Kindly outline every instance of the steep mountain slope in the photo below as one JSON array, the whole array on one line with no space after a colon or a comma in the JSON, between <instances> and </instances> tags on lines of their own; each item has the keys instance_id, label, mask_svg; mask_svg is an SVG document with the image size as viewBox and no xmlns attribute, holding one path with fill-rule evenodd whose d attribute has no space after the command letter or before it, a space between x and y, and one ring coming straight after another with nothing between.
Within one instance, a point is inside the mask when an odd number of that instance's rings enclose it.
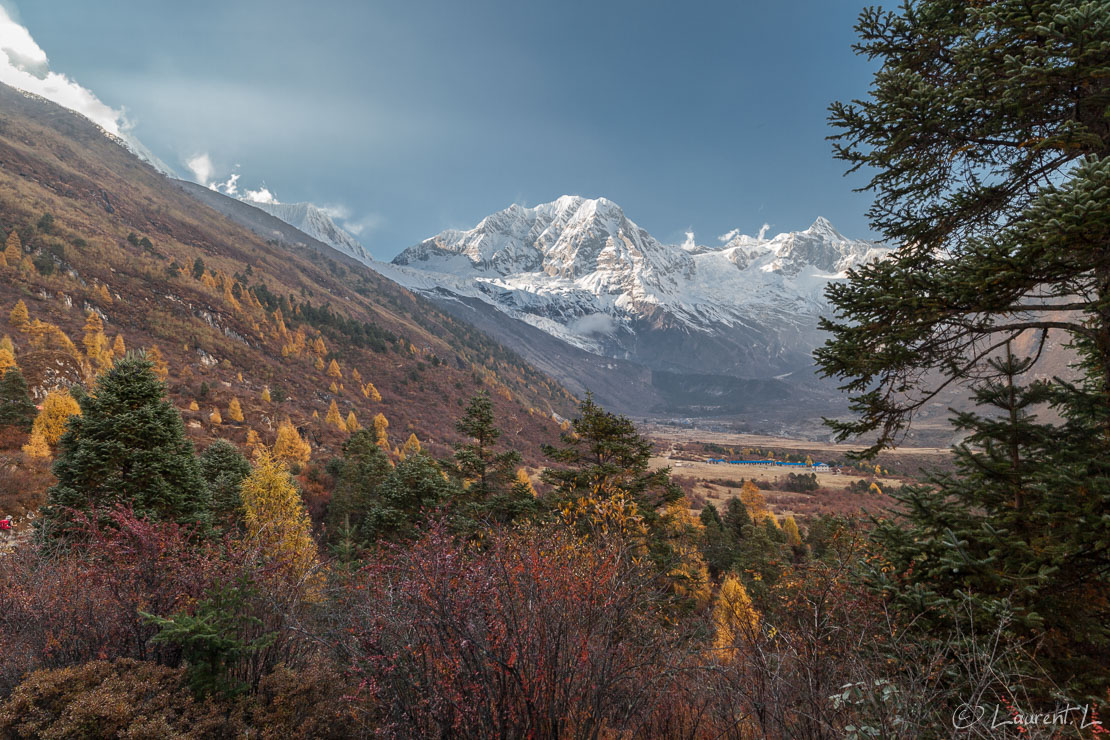
<instances>
[{"instance_id":1,"label":"steep mountain slope","mask_svg":"<svg viewBox=\"0 0 1110 740\"><path fill-rule=\"evenodd\" d=\"M443 303L446 296L473 298L594 356L623 360L661 375L649 383L665 402L639 410L699 416L735 413L763 398L779 410L836 396L813 377L811 352L822 340L817 331L817 318L829 309L822 294L830 281L842 279L849 268L883 256L885 250L871 243L846 239L821 217L806 231L781 234L766 240L737 234L717 247L664 245L630 220L615 202L564 195L554 202L527 209L516 205L488 217L470 231L446 231L402 252L389 267L374 264L376 270ZM764 384L750 382L738 389L735 380L798 381L769 394ZM683 376L691 376L690 388L683 388ZM828 410L811 408L811 416ZM501 331L500 338L517 348ZM587 386L593 378L579 378Z\"/></svg>"},{"instance_id":2,"label":"steep mountain slope","mask_svg":"<svg viewBox=\"0 0 1110 740\"><path fill-rule=\"evenodd\" d=\"M250 428L271 442L277 421L291 417L324 453L333 453L347 435L323 420L332 401L366 427L379 412L388 418L390 439L396 445L413 432L437 454L446 452L465 398L481 388L491 391L506 435L536 460L539 442L551 440L558 430L557 416L571 414L573 398L555 382L478 331L314 239L280 230L261 236L221 215L139 160L85 118L0 85L0 238L15 230L22 244L22 259L0 267L0 334L13 337L19 362L37 386L77 378L97 365L79 349L88 311L101 315L107 337L120 336L128 349L157 346L168 363L168 385L195 438L227 437L242 442ZM30 333L8 316L17 300L25 301L31 318L57 326L65 336ZM227 418L231 399L240 400L246 419L240 423ZM222 424L209 418L215 408L224 411ZM381 397L361 392L371 382ZM271 401L261 400L263 388L270 388Z\"/></svg>"}]
</instances>

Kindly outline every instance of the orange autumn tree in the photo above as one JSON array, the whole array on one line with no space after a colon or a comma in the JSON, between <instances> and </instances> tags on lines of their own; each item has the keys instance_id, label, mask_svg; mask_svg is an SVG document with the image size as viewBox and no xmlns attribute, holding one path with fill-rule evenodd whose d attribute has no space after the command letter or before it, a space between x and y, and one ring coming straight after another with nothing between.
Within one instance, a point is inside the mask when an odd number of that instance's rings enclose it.
<instances>
[{"instance_id":1,"label":"orange autumn tree","mask_svg":"<svg viewBox=\"0 0 1110 740\"><path fill-rule=\"evenodd\" d=\"M375 434L375 440L376 444L388 453L390 450L387 431L389 423L384 414L380 413L373 418L373 426Z\"/></svg>"},{"instance_id":2,"label":"orange autumn tree","mask_svg":"<svg viewBox=\"0 0 1110 740\"><path fill-rule=\"evenodd\" d=\"M233 397L229 403L228 408L228 418L235 422L244 422L244 417L239 400L237 398Z\"/></svg>"},{"instance_id":3,"label":"orange autumn tree","mask_svg":"<svg viewBox=\"0 0 1110 740\"><path fill-rule=\"evenodd\" d=\"M347 429L338 409L337 405L334 399L330 403L325 419L325 423L332 425L339 429L341 431L346 431Z\"/></svg>"},{"instance_id":4,"label":"orange autumn tree","mask_svg":"<svg viewBox=\"0 0 1110 740\"><path fill-rule=\"evenodd\" d=\"M723 581L712 612L712 620L715 631L714 638L714 647L722 658L729 660L735 659L743 642L752 642L759 631L760 619L745 588L735 574L729 574Z\"/></svg>"}]
</instances>

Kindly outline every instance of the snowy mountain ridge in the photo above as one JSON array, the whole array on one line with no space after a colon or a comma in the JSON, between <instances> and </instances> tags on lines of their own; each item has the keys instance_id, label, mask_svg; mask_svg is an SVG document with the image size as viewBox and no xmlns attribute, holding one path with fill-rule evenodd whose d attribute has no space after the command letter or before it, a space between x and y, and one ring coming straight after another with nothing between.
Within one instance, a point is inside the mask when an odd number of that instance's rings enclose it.
<instances>
[{"instance_id":1,"label":"snowy mountain ridge","mask_svg":"<svg viewBox=\"0 0 1110 740\"><path fill-rule=\"evenodd\" d=\"M264 201L245 199L249 204L281 220L308 235L366 264L373 262L371 255L353 236L337 225L325 211L311 203L282 203L274 201Z\"/></svg>"},{"instance_id":2,"label":"snowy mountain ridge","mask_svg":"<svg viewBox=\"0 0 1110 740\"><path fill-rule=\"evenodd\" d=\"M828 282L845 278L848 269L885 256L888 250L873 243L845 238L825 218L818 218L809 228L764 239L733 233L727 242L714 246L664 245L628 218L617 204L604 198L564 197L529 209L516 204L485 218L471 230L447 230L399 254L386 274L411 288L482 299L508 314L595 354L644 362L662 369L681 369L683 349L694 335L745 345L726 362L713 362L715 371L765 376L798 370L818 343L817 318L829 310L823 294ZM663 348L645 339L646 333L667 333L678 347ZM689 358L700 365L700 351Z\"/></svg>"}]
</instances>

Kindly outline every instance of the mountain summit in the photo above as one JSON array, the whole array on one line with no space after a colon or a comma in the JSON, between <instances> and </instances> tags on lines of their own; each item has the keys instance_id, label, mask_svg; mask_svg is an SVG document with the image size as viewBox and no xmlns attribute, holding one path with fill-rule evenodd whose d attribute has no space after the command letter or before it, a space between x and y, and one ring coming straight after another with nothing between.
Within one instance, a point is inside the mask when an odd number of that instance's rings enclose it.
<instances>
[{"instance_id":1,"label":"mountain summit","mask_svg":"<svg viewBox=\"0 0 1110 740\"><path fill-rule=\"evenodd\" d=\"M614 201L565 195L552 202L529 208L515 205L488 216L470 230L447 230L401 252L391 266L375 265L398 282L440 300L477 299L495 310L595 356L630 362L656 373L709 375L751 379L774 379L792 375L812 380L812 350L821 342L817 319L829 309L823 293L830 282L844 279L848 269L884 256L888 250L873 243L843 237L826 218L818 218L808 229L763 238L733 233L717 245L665 245L631 220Z\"/></svg>"}]
</instances>

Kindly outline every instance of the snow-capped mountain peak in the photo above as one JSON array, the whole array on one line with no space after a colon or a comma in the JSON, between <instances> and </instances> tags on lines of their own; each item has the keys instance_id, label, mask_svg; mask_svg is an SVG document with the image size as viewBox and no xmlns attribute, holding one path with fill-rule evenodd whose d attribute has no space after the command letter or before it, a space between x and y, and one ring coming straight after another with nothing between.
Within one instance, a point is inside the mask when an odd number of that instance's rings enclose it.
<instances>
[{"instance_id":1,"label":"snow-capped mountain peak","mask_svg":"<svg viewBox=\"0 0 1110 740\"><path fill-rule=\"evenodd\" d=\"M261 202L250 199L250 204L289 224L308 235L366 264L370 264L373 260L368 251L360 244L356 238L337 225L325 211L311 203L280 203L275 201Z\"/></svg>"},{"instance_id":2,"label":"snow-capped mountain peak","mask_svg":"<svg viewBox=\"0 0 1110 740\"><path fill-rule=\"evenodd\" d=\"M506 313L593 353L634 360L651 347L655 355L642 361L660 369L692 362L701 370L736 372L737 357L743 355L747 373L782 373L809 361L809 353L817 343L817 317L827 310L823 292L831 280L842 279L848 268L881 257L887 251L871 243L843 237L826 218L818 218L808 229L761 238L730 232L726 243L711 246L663 244L627 217L619 205L607 199L567 195L534 207L514 205L484 218L471 230L448 230L406 250L394 259L389 275L415 289L478 298ZM718 339L717 348L694 349L688 340L676 340L666 348L646 338L658 332Z\"/></svg>"}]
</instances>

